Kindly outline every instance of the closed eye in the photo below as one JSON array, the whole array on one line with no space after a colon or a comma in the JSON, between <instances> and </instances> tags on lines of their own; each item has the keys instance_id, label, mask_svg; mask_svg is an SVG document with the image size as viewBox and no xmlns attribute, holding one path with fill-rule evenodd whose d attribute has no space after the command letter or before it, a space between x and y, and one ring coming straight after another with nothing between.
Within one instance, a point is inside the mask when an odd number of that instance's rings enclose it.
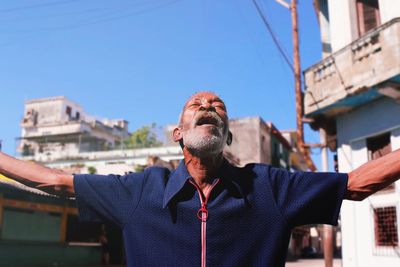
<instances>
[{"instance_id":1,"label":"closed eye","mask_svg":"<svg viewBox=\"0 0 400 267\"><path fill-rule=\"evenodd\" d=\"M190 104L189 107L197 107L201 105L198 103L192 103L194 104Z\"/></svg>"},{"instance_id":2,"label":"closed eye","mask_svg":"<svg viewBox=\"0 0 400 267\"><path fill-rule=\"evenodd\" d=\"M226 109L225 105L224 105L220 103L216 103L218 104L213 104L213 107L223 109L221 110L226 110Z\"/></svg>"}]
</instances>

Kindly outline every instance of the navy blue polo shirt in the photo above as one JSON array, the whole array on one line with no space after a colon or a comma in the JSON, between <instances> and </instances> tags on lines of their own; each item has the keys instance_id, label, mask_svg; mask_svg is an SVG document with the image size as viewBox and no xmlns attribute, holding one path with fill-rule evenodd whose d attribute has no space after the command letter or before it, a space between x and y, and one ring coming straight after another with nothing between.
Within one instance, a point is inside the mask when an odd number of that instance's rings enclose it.
<instances>
[{"instance_id":1,"label":"navy blue polo shirt","mask_svg":"<svg viewBox=\"0 0 400 267\"><path fill-rule=\"evenodd\" d=\"M329 173L290 172L262 164L250 164L242 168L234 167L225 161L219 173L219 182L212 190L207 203L208 215L205 234L206 246L202 247L202 222L197 215L201 202L195 187L190 181L190 177L183 160L174 172L158 167L147 168L143 173L134 173L123 176L115 175L75 175L74 184L77 202L81 219L93 221L111 221L119 225L123 232L128 266L201 266L202 248L205 248L205 258L206 266L246 266L279 267L284 266L292 227L307 224L331 224L336 225L341 204L346 188L347 174Z\"/></svg>"}]
</instances>

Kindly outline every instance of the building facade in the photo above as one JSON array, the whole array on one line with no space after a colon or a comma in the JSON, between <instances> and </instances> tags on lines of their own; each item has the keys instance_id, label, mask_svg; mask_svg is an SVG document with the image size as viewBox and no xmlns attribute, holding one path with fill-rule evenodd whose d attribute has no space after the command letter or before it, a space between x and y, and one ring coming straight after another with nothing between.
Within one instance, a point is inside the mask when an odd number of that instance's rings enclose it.
<instances>
[{"instance_id":1,"label":"building facade","mask_svg":"<svg viewBox=\"0 0 400 267\"><path fill-rule=\"evenodd\" d=\"M305 115L312 119L311 127L324 129L328 135L327 143L333 151L337 151L339 172L348 172L367 162L400 148L400 1L391 0L320 0L314 2L319 18L324 59L304 71L305 86L304 101ZM400 181L360 202L344 201L341 214L342 232L342 251L344 267L400 266L399 226L400 222Z\"/></svg>"},{"instance_id":2,"label":"building facade","mask_svg":"<svg viewBox=\"0 0 400 267\"><path fill-rule=\"evenodd\" d=\"M35 160L44 161L50 161L56 158L67 158L82 152L104 151L123 147L123 140L129 135L128 128L128 122L121 119L98 119L88 114L76 103L62 96L29 100L26 101L24 114L21 124L22 133L18 149L22 156L29 156L34 155Z\"/></svg>"}]
</instances>

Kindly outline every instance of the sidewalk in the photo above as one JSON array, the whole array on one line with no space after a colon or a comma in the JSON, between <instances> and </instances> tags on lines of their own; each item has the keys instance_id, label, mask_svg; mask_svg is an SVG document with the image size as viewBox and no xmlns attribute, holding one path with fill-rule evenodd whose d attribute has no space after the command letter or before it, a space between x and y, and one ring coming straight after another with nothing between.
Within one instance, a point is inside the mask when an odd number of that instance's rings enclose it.
<instances>
[{"instance_id":1,"label":"sidewalk","mask_svg":"<svg viewBox=\"0 0 400 267\"><path fill-rule=\"evenodd\" d=\"M285 266L286 267L324 267L324 260L322 259L303 259L293 262L287 262ZM342 266L341 261L340 259L335 259L334 262L333 266L336 267L340 267Z\"/></svg>"},{"instance_id":2,"label":"sidewalk","mask_svg":"<svg viewBox=\"0 0 400 267\"><path fill-rule=\"evenodd\" d=\"M324 267L324 260L322 259L303 259L293 262L287 262L285 266L286 267ZM89 266L92 267L126 267L122 265L100 265L98 266ZM335 259L334 262L333 267L341 267L341 260L339 259Z\"/></svg>"}]
</instances>

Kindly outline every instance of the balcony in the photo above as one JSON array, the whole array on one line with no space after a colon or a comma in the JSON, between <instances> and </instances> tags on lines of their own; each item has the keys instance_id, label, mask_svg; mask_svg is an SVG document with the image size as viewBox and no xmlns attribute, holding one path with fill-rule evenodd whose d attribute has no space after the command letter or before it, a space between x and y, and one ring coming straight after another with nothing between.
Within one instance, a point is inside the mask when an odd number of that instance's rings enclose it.
<instances>
[{"instance_id":1,"label":"balcony","mask_svg":"<svg viewBox=\"0 0 400 267\"><path fill-rule=\"evenodd\" d=\"M360 38L338 51L332 54L304 71L305 83L304 106L305 115L308 117L316 117L320 116L333 117L339 114L350 111L355 108L385 95L400 101L400 18L396 18L369 32Z\"/></svg>"}]
</instances>

